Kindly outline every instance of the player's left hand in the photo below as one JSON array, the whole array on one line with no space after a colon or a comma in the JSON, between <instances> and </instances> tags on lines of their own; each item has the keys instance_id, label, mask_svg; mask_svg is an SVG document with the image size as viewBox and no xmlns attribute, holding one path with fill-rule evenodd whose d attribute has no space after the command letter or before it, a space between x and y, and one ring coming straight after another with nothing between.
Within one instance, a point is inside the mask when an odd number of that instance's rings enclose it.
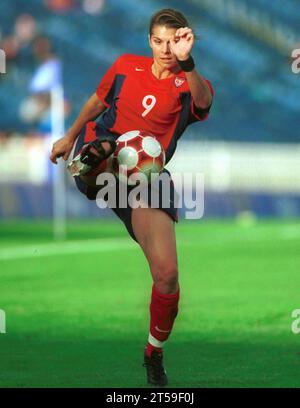
<instances>
[{"instance_id":1,"label":"player's left hand","mask_svg":"<svg viewBox=\"0 0 300 408\"><path fill-rule=\"evenodd\" d=\"M172 39L170 40L170 44L171 52L175 55L178 60L185 60L189 58L192 48L194 44L194 35L192 29L188 27L183 27L185 28L179 28L175 33Z\"/></svg>"}]
</instances>

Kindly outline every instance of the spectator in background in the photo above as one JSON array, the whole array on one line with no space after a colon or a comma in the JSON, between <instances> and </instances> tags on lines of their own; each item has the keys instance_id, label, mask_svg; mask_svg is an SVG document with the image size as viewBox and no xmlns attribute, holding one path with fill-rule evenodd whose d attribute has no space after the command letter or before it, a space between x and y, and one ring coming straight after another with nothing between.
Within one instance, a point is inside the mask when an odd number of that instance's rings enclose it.
<instances>
[{"instance_id":1,"label":"spectator in background","mask_svg":"<svg viewBox=\"0 0 300 408\"><path fill-rule=\"evenodd\" d=\"M24 72L25 68L28 74L34 69L35 62L32 50L33 43L37 35L37 23L33 16L29 14L22 14L16 18L14 29L14 34L17 39L19 46L19 53L17 63L18 67L22 67L22 76L18 78L21 83L26 84L28 79L24 76Z\"/></svg>"},{"instance_id":2,"label":"spectator in background","mask_svg":"<svg viewBox=\"0 0 300 408\"><path fill-rule=\"evenodd\" d=\"M5 53L7 66L9 66L16 61L17 58L19 53L19 44L17 39L14 35L10 35L6 37L0 42L0 47ZM9 71L7 68L7 73L9 73Z\"/></svg>"},{"instance_id":3,"label":"spectator in background","mask_svg":"<svg viewBox=\"0 0 300 408\"><path fill-rule=\"evenodd\" d=\"M101 14L104 8L105 4L105 0L83 0L82 3L82 8L85 13L92 15L97 15Z\"/></svg>"},{"instance_id":4,"label":"spectator in background","mask_svg":"<svg viewBox=\"0 0 300 408\"><path fill-rule=\"evenodd\" d=\"M48 81L49 74L51 74L51 70L49 73L44 73L41 78L40 72L40 67L50 61L55 61L56 58L52 50L52 46L49 39L45 36L39 35L34 41L32 47L32 51L38 66L30 82L29 88L30 88L31 95L22 102L20 108L20 115L23 121L28 124L38 125L39 122L43 119L50 107L50 98L48 90L45 91L41 89L40 85L41 81ZM40 87L39 92L37 92L37 87Z\"/></svg>"},{"instance_id":5,"label":"spectator in background","mask_svg":"<svg viewBox=\"0 0 300 408\"><path fill-rule=\"evenodd\" d=\"M18 66L29 65L32 61L32 51L31 46L37 32L37 25L35 20L32 15L28 14L22 14L17 17L14 26L14 31L3 39L0 44L0 48L3 49L6 55L6 61L9 66L9 69L7 69L7 73L18 72ZM11 69L14 67L14 70Z\"/></svg>"},{"instance_id":6,"label":"spectator in background","mask_svg":"<svg viewBox=\"0 0 300 408\"><path fill-rule=\"evenodd\" d=\"M45 0L45 6L52 11L56 13L66 13L75 10L81 10L88 14L93 15L97 15L101 13L103 9L105 4L105 0Z\"/></svg>"},{"instance_id":7,"label":"spectator in background","mask_svg":"<svg viewBox=\"0 0 300 408\"><path fill-rule=\"evenodd\" d=\"M46 7L50 9L54 12L58 13L62 13L67 12L75 8L78 3L78 0L45 0L44 3Z\"/></svg>"},{"instance_id":8,"label":"spectator in background","mask_svg":"<svg viewBox=\"0 0 300 408\"><path fill-rule=\"evenodd\" d=\"M21 14L21 15L17 17L14 27L15 36L18 42L20 47L25 47L31 44L37 33L37 25L35 20L32 15L28 14Z\"/></svg>"},{"instance_id":9,"label":"spectator in background","mask_svg":"<svg viewBox=\"0 0 300 408\"><path fill-rule=\"evenodd\" d=\"M40 35L34 40L33 45L33 54L36 60L39 64L53 59L57 59L53 51L51 42L50 42L49 38L44 35Z\"/></svg>"},{"instance_id":10,"label":"spectator in background","mask_svg":"<svg viewBox=\"0 0 300 408\"><path fill-rule=\"evenodd\" d=\"M49 134L51 131L51 100L50 93L52 88L56 85L62 83L61 63L53 51L51 42L48 37L41 35L34 40L33 47L33 53L38 64L38 65L30 81L29 88L31 95L22 102L20 109L20 115L25 123L37 126L37 130L42 134ZM69 113L70 109L69 105L65 100L65 113Z\"/></svg>"}]
</instances>

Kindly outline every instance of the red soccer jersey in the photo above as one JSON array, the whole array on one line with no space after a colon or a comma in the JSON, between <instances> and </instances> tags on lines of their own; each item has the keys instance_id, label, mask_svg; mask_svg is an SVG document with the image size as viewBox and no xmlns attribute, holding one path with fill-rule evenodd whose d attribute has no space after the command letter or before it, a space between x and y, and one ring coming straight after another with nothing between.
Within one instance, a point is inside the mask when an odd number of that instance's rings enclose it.
<instances>
[{"instance_id":1,"label":"red soccer jersey","mask_svg":"<svg viewBox=\"0 0 300 408\"><path fill-rule=\"evenodd\" d=\"M209 110L196 108L193 102L185 74L182 70L177 74L165 79L157 79L153 74L151 68L154 58L132 55L124 55L119 57L102 78L96 92L99 98L108 108L97 122L106 129L119 135L131 130L145 130L156 136L165 149L167 162L171 158L176 148L177 141L190 123L207 119ZM213 92L210 82L208 84Z\"/></svg>"}]
</instances>

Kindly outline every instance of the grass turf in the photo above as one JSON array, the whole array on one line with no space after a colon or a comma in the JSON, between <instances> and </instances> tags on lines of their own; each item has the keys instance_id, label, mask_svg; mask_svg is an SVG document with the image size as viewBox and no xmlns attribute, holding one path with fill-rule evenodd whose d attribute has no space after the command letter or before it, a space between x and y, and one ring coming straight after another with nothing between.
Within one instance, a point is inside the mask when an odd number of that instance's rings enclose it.
<instances>
[{"instance_id":1,"label":"grass turf","mask_svg":"<svg viewBox=\"0 0 300 408\"><path fill-rule=\"evenodd\" d=\"M6 312L6 334L0 334L0 387L145 387L145 374L142 365L142 354L148 331L148 310L151 281L146 262L140 249L128 236L122 224L99 221L69 222L67 242L57 244L51 253L40 254L40 248L52 243L51 224L47 222L1 222L0 227L0 308ZM171 387L300 387L300 336L291 332L292 310L300 308L299 286L300 256L300 242L299 221L283 222L267 221L246 225L231 221L217 222L182 222L177 228L181 291L180 311L171 337L165 347L165 360ZM59 251L68 245L72 245L68 254ZM93 239L91 247L84 239ZM29 253L23 257L24 249L28 248ZM13 250L11 258L4 257ZM117 246L111 245L118 237Z\"/></svg>"}]
</instances>

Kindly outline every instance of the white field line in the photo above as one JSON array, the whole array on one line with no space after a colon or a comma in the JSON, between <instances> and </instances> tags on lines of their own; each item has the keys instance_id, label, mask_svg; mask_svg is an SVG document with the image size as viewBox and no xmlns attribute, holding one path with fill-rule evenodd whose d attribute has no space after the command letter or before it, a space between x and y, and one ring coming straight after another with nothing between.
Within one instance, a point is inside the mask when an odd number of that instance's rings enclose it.
<instances>
[{"instance_id":1,"label":"white field line","mask_svg":"<svg viewBox=\"0 0 300 408\"><path fill-rule=\"evenodd\" d=\"M217 233L202 235L199 241L182 241L181 246L199 246L204 245L208 242L211 246L211 241L213 240L215 245L226 243L224 242L232 243L239 242L237 243L267 241L271 242L291 240L300 240L300 227L287 227L280 230L270 232L269 230L261 230L249 229L245 228L245 229L240 228L235 232L226 233L226 231Z\"/></svg>"},{"instance_id":2,"label":"white field line","mask_svg":"<svg viewBox=\"0 0 300 408\"><path fill-rule=\"evenodd\" d=\"M300 226L295 227L291 226L292 227L287 227L283 230L282 231L282 238L287 239L295 239L300 238Z\"/></svg>"},{"instance_id":3,"label":"white field line","mask_svg":"<svg viewBox=\"0 0 300 408\"><path fill-rule=\"evenodd\" d=\"M33 258L49 256L64 255L70 255L95 252L100 252L135 249L139 247L130 239L125 237L124 239L113 239L115 238L87 240L55 243L49 243L33 245L24 245L11 248L11 247L4 249L5 248L0 249L0 260L12 260L26 258Z\"/></svg>"},{"instance_id":4,"label":"white field line","mask_svg":"<svg viewBox=\"0 0 300 408\"><path fill-rule=\"evenodd\" d=\"M95 252L99 253L108 251L131 250L139 249L138 245L133 242L129 236L122 238L111 238L87 240L54 243L50 243L3 248L0 249L0 261L42 257L49 256L70 255ZM272 233L266 230L246 229L239 228L236 233L225 233L227 232L202 235L199 241L183 239L179 239L177 243L179 247L207 245L207 240L213 240L216 246L225 242L253 242L263 240L273 241L280 240L289 240L300 239L300 227L287 227Z\"/></svg>"}]
</instances>

